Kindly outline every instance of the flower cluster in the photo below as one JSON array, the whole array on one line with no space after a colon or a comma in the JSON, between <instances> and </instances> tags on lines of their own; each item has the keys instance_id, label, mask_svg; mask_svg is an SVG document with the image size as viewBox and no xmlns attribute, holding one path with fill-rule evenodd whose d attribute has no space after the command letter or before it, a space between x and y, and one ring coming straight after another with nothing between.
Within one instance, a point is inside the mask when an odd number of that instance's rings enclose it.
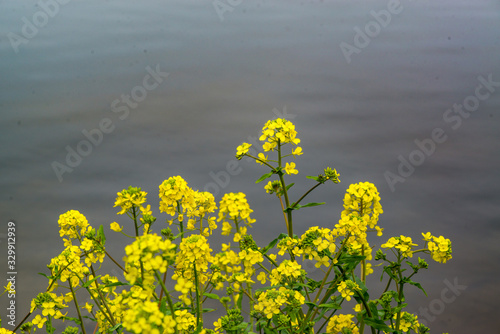
<instances>
[{"instance_id":1,"label":"flower cluster","mask_svg":"<svg viewBox=\"0 0 500 334\"><path fill-rule=\"evenodd\" d=\"M135 208L143 207L142 204L146 202L146 192L142 191L141 192L141 188L133 187L131 186L127 189L117 193L117 197L115 202L114 207L120 206L121 210L118 214L123 214L131 212Z\"/></svg>"},{"instance_id":2,"label":"flower cluster","mask_svg":"<svg viewBox=\"0 0 500 334\"><path fill-rule=\"evenodd\" d=\"M159 236L155 234L144 234L136 239L133 243L125 247L126 256L124 258L127 272L125 276L128 281L133 284L134 284L140 276L144 277L144 272L160 271L163 274L166 270L169 263L174 262L176 245L172 244L170 240L164 240Z\"/></svg>"},{"instance_id":3,"label":"flower cluster","mask_svg":"<svg viewBox=\"0 0 500 334\"><path fill-rule=\"evenodd\" d=\"M358 284L350 280L345 280L347 281L343 281L338 285L337 289L341 294L342 298L344 298L348 301L352 300L351 299L351 295L352 297L356 291L360 291L361 290Z\"/></svg>"},{"instance_id":4,"label":"flower cluster","mask_svg":"<svg viewBox=\"0 0 500 334\"><path fill-rule=\"evenodd\" d=\"M59 233L61 237L67 236L71 239L80 239L89 231L90 227L86 218L86 217L76 210L71 210L61 215L60 216L58 222L60 229Z\"/></svg>"},{"instance_id":5,"label":"flower cluster","mask_svg":"<svg viewBox=\"0 0 500 334\"><path fill-rule=\"evenodd\" d=\"M381 245L382 248L394 248L400 251L404 257L411 258L413 255L413 250L412 252L413 247L418 245L413 243L411 238L402 235L399 237L391 237L386 243Z\"/></svg>"},{"instance_id":6,"label":"flower cluster","mask_svg":"<svg viewBox=\"0 0 500 334\"><path fill-rule=\"evenodd\" d=\"M436 261L440 263L445 263L452 258L452 252L451 243L450 239L444 238L443 236L435 237L434 235L433 237L430 232L423 234L424 239L427 243L427 246L431 254L431 257Z\"/></svg>"},{"instance_id":7,"label":"flower cluster","mask_svg":"<svg viewBox=\"0 0 500 334\"><path fill-rule=\"evenodd\" d=\"M146 301L142 302L138 302L131 306L125 313L123 320L123 327L129 331L136 334L149 333L154 334L175 333L176 322L171 315L165 314L160 310L157 302Z\"/></svg>"},{"instance_id":8,"label":"flower cluster","mask_svg":"<svg viewBox=\"0 0 500 334\"><path fill-rule=\"evenodd\" d=\"M291 143L295 145L299 144L301 140L296 137L297 133L295 129L295 125L291 122L285 119L280 118L268 121L265 125L262 130L262 134L259 139L261 141L265 141L263 148L266 152L274 150L278 144L282 145L287 143ZM302 154L301 152L302 150L298 147L294 154Z\"/></svg>"},{"instance_id":9,"label":"flower cluster","mask_svg":"<svg viewBox=\"0 0 500 334\"><path fill-rule=\"evenodd\" d=\"M298 291L290 290L284 287L280 287L279 289L270 289L263 292L258 295L258 303L254 307L255 310L259 312L264 316L270 319L275 315L280 314L282 307L287 307L296 309L301 307L305 302L305 297Z\"/></svg>"},{"instance_id":10,"label":"flower cluster","mask_svg":"<svg viewBox=\"0 0 500 334\"><path fill-rule=\"evenodd\" d=\"M397 260L392 260L379 248L374 259L386 261L383 270L390 278L385 290L377 300L368 291L366 276L373 272L371 261L374 246L368 242L367 233L374 232L381 237L383 229L378 225L379 215L383 212L378 191L372 183L364 182L350 185L344 198L344 207L339 220L327 227L311 226L300 237L293 233L293 220L295 211L326 203L306 203L302 200L315 188L330 181L336 184L340 182L337 170L327 167L322 175L306 177L315 182L309 190L296 197L294 184L285 182L287 177L298 173L295 162L285 162L283 158L300 156L303 150L297 146L285 154L283 144L300 144L294 124L284 118L266 122L262 132L263 150L275 152L276 160L263 153L250 153L251 144L245 143L237 147L237 159L247 156L270 168L256 183L274 177L279 179L266 183L265 191L278 197L287 231L281 234L264 247L259 247L247 230L255 223L246 195L240 192L223 194L217 209L214 194L193 190L181 176L173 176L159 184L159 210L167 216L165 223L178 225L178 233L160 226L161 234L154 233L153 224L156 220L146 202L147 193L136 187L130 187L118 193L114 206L133 221L135 236L121 232L125 227L116 222L109 224L110 228L134 240L126 247L122 263L108 253L103 227L92 228L83 214L73 209L59 216L60 235L64 241L64 250L50 261L47 292L38 295L31 303L32 322L20 326L22 331L32 333L43 326L47 333L54 334L56 329L51 323L56 320L73 321L85 332L84 317L96 323L95 333L114 333L176 334L269 333L312 334L316 332L357 334L371 326L371 332L428 333L428 329L419 323L416 316L403 311L406 306L403 285L408 284L423 289L412 278L419 270L429 268L424 259L410 261L414 253L422 252L430 255L435 261L444 263L451 259L451 241L441 236L435 237L430 232L422 234L427 247L417 250L411 238L406 236L392 237L380 247L391 249ZM221 304L227 313L214 322L214 330L204 328L211 310L204 305L207 300ZM230 238L214 255L209 242L218 226L216 222L221 222L221 234ZM105 258L111 260L121 271L115 276L98 273ZM354 298L357 304L354 308L356 315L335 314ZM309 260L319 269L313 277L305 269ZM74 303L78 318L67 316L68 303ZM77 334L81 329L68 326L62 334ZM12 332L0 328L0 334ZM13 293L10 284L5 289ZM250 311L247 317L242 310ZM84 293L87 299L79 297Z\"/></svg>"},{"instance_id":11,"label":"flower cluster","mask_svg":"<svg viewBox=\"0 0 500 334\"><path fill-rule=\"evenodd\" d=\"M210 235L213 230L217 228L215 217L208 217L208 214L213 213L217 208L213 194L206 192L202 192L196 191L189 187L186 181L180 176L174 176L166 180L159 186L160 212L164 212L172 216L178 215L176 219L179 222L181 233L183 230L184 215L188 218L186 228L189 230L199 229L200 233L206 236ZM205 226L203 225L204 219L208 224ZM168 224L172 224L174 220L170 220ZM199 222L199 226L195 225Z\"/></svg>"},{"instance_id":12,"label":"flower cluster","mask_svg":"<svg viewBox=\"0 0 500 334\"><path fill-rule=\"evenodd\" d=\"M217 221L223 221L222 232L223 235L229 235L232 231L232 223L234 223L236 230L234 242L240 241L241 237L247 234L247 227L250 227L256 221L249 216L253 211L248 204L245 193L226 193L221 199L219 207L219 213ZM242 222L247 226L239 226Z\"/></svg>"},{"instance_id":13,"label":"flower cluster","mask_svg":"<svg viewBox=\"0 0 500 334\"><path fill-rule=\"evenodd\" d=\"M332 316L329 321L327 327L327 334L347 333L354 334L359 334L359 329L353 321L354 315L350 314L346 315L339 314L341 315L336 315Z\"/></svg>"},{"instance_id":14,"label":"flower cluster","mask_svg":"<svg viewBox=\"0 0 500 334\"><path fill-rule=\"evenodd\" d=\"M374 184L367 182L363 182L355 184L351 184L347 190L344 200L344 210L341 215L346 216L355 213L363 219L370 228L375 228L378 221L378 217L383 211L380 202L380 195Z\"/></svg>"}]
</instances>

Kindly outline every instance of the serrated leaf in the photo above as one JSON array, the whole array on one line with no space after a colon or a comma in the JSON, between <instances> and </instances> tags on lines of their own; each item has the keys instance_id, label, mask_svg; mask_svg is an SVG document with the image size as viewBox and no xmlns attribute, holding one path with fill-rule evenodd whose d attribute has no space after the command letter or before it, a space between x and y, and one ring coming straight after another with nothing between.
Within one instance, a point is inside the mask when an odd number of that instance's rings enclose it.
<instances>
[{"instance_id":1,"label":"serrated leaf","mask_svg":"<svg viewBox=\"0 0 500 334\"><path fill-rule=\"evenodd\" d=\"M263 175L255 182L256 184L261 182L266 179L270 177L275 173L272 172L268 172L270 173L267 173Z\"/></svg>"}]
</instances>

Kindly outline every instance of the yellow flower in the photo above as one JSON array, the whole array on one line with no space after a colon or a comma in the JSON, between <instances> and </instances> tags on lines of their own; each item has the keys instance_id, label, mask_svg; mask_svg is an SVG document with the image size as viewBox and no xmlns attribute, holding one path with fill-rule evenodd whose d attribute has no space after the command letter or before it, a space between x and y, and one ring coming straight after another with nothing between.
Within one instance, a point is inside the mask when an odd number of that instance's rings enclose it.
<instances>
[{"instance_id":1,"label":"yellow flower","mask_svg":"<svg viewBox=\"0 0 500 334\"><path fill-rule=\"evenodd\" d=\"M123 227L122 227L116 222L114 222L110 224L110 229L116 232L118 232L122 231Z\"/></svg>"},{"instance_id":2,"label":"yellow flower","mask_svg":"<svg viewBox=\"0 0 500 334\"><path fill-rule=\"evenodd\" d=\"M12 283L10 280L9 282L6 287L5 285L4 288L5 289L4 293L15 294L16 294L16 291L12 289Z\"/></svg>"},{"instance_id":3,"label":"yellow flower","mask_svg":"<svg viewBox=\"0 0 500 334\"><path fill-rule=\"evenodd\" d=\"M42 328L44 324L47 320L46 318L39 315L36 315L32 322L35 326L36 324L38 328Z\"/></svg>"},{"instance_id":4,"label":"yellow flower","mask_svg":"<svg viewBox=\"0 0 500 334\"><path fill-rule=\"evenodd\" d=\"M252 145L248 143L242 143L241 145L237 147L237 151L236 156L239 160L240 159L247 153L248 153L249 149Z\"/></svg>"},{"instance_id":5,"label":"yellow flower","mask_svg":"<svg viewBox=\"0 0 500 334\"><path fill-rule=\"evenodd\" d=\"M347 281L342 281L337 288L340 293L341 293L342 297L349 301L351 300L351 296L353 296L355 291L360 289L358 285L354 282L350 280L345 280Z\"/></svg>"},{"instance_id":6,"label":"yellow flower","mask_svg":"<svg viewBox=\"0 0 500 334\"><path fill-rule=\"evenodd\" d=\"M291 174L298 174L298 170L296 168L295 170L296 164L293 162L289 163L286 163L285 170L286 173L290 175Z\"/></svg>"},{"instance_id":7,"label":"yellow flower","mask_svg":"<svg viewBox=\"0 0 500 334\"><path fill-rule=\"evenodd\" d=\"M320 266L323 265L326 267L329 267L329 260L328 256L322 256L324 257L316 256L315 259L318 262L315 265L316 268L322 267Z\"/></svg>"},{"instance_id":8,"label":"yellow flower","mask_svg":"<svg viewBox=\"0 0 500 334\"><path fill-rule=\"evenodd\" d=\"M265 161L266 163L268 159L268 156L266 156L262 153L259 153L258 156L259 159L256 160L256 162L262 165Z\"/></svg>"},{"instance_id":9,"label":"yellow flower","mask_svg":"<svg viewBox=\"0 0 500 334\"><path fill-rule=\"evenodd\" d=\"M266 280L266 276L265 272L261 272L257 277L257 281L258 280L262 283L260 284L265 284Z\"/></svg>"},{"instance_id":10,"label":"yellow flower","mask_svg":"<svg viewBox=\"0 0 500 334\"><path fill-rule=\"evenodd\" d=\"M298 147L293 150L292 151L293 156L295 157L303 154L302 149L301 147Z\"/></svg>"},{"instance_id":11,"label":"yellow flower","mask_svg":"<svg viewBox=\"0 0 500 334\"><path fill-rule=\"evenodd\" d=\"M332 334L342 333L346 333L359 334L359 329L353 321L354 315L350 314L346 315L339 314L341 315L334 315L329 321L327 328L327 333Z\"/></svg>"},{"instance_id":12,"label":"yellow flower","mask_svg":"<svg viewBox=\"0 0 500 334\"><path fill-rule=\"evenodd\" d=\"M81 307L85 309L90 313L92 312L93 305L88 303L88 302L83 306Z\"/></svg>"}]
</instances>

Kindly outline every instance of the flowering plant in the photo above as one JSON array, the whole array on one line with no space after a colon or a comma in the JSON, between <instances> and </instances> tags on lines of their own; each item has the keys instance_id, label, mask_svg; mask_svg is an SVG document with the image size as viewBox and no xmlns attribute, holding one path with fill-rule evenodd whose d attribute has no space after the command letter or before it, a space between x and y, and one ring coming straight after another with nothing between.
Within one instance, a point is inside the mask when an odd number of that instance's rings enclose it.
<instances>
[{"instance_id":1,"label":"flowering plant","mask_svg":"<svg viewBox=\"0 0 500 334\"><path fill-rule=\"evenodd\" d=\"M327 166L318 176L307 176L313 183L312 187L292 203L291 189L294 184L286 181L287 176L299 173L291 159L303 154L294 124L284 118L267 121L262 131L263 153L255 154L251 144L244 143L237 147L237 159L247 157L270 169L256 183L269 179L264 188L267 193L276 196L281 206L286 233L282 233L265 246L258 246L249 232L256 220L250 217L253 212L244 193L226 193L217 205L211 193L192 190L181 176L170 177L159 185L159 211L167 216L165 228L158 234L152 230L158 218L152 216L151 206L147 204L147 193L138 188L130 187L119 192L114 206L121 210L117 214L129 216L133 223L134 236L127 236L118 222L110 223L110 229L131 238L132 242L125 247L125 255L122 261L115 260L106 249L106 238L103 226L94 229L80 212L71 210L61 215L58 222L65 249L49 262L48 288L32 300L30 314L13 330L31 333L44 327L47 333L56 333L56 320L73 321L77 327L68 326L61 333L87 333L92 322L93 333L227 333L286 333L290 334L319 333L428 333L429 329L418 321L417 316L405 311L405 290L410 284L425 292L421 285L413 280L414 275L429 266L423 258L414 259L415 253L429 254L434 261L444 263L451 259L451 241L423 232L424 247L420 248L407 236L391 237L374 253L375 246L368 242L367 236L371 231L381 238L384 229L378 225L379 215L383 213L379 193L372 183L364 182L350 185L344 197L344 208L336 225L328 227L312 226L299 236L293 233L293 215L296 210L325 204L315 202L304 204L303 200L316 188L329 182L340 183L338 171ZM366 277L374 272L376 261L382 266L382 277L387 279L386 289L376 298L368 289ZM106 258L113 262L120 275L100 274L101 264ZM219 227L222 235L229 239L216 248L208 242ZM303 266L308 260L324 273L319 279L306 271ZM205 306L219 303L222 311L209 321L208 313L214 310ZM77 313L69 317L67 310L72 303ZM30 322L25 322L29 316L34 316ZM12 333L1 328L0 333Z\"/></svg>"}]
</instances>

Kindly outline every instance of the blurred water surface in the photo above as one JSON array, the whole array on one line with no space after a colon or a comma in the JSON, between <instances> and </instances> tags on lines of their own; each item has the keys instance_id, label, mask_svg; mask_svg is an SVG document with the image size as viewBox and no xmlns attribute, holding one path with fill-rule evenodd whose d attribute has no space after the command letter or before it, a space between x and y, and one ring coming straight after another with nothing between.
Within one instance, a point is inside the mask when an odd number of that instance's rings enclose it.
<instances>
[{"instance_id":1,"label":"blurred water surface","mask_svg":"<svg viewBox=\"0 0 500 334\"><path fill-rule=\"evenodd\" d=\"M117 192L131 185L144 188L161 225L166 217L157 211L158 185L169 176L182 175L193 188L214 190L219 200L224 192L245 191L257 221L253 233L262 246L285 229L278 203L265 195L261 185L253 182L266 170L243 159L238 165L238 174L224 179L228 161L234 160L236 146L257 136L266 120L285 114L296 124L304 155L295 161L301 173L293 177L295 197L311 185L304 177L317 174L328 165L341 172L341 184L324 186L310 196L311 201L326 201L326 206L298 211L294 229L300 234L312 225L332 226L339 218L344 193L350 182L373 181L381 193L384 210L380 223L387 230L379 245L393 235L406 234L419 241L421 231L452 238L454 259L445 265L434 263L420 278L430 297L408 288L408 302L435 333L493 332L500 326L495 306L500 293L498 283L500 251L499 243L500 85L481 88L480 93L489 95L467 116L446 112L475 94L482 77L500 83L500 6L497 1L402 1L385 25L347 60L340 47L343 42L355 47L356 27L362 29L390 5L394 1L246 1L219 15L212 2L190 1L71 1L51 8L52 14L34 35L13 48L12 33L24 39L26 21L43 23L44 1L0 1L0 55L1 221L15 220L17 228L17 320L26 315L29 300L46 287L46 280L35 273L46 272L46 263L63 248L56 226L59 215L73 208L83 213L93 225L128 222L112 207ZM428 140L438 127L445 142L435 144L435 151L403 181L390 186L386 178L388 171L397 175L400 156L407 161L418 148L414 140ZM70 171L57 177L53 162L67 165L68 148L75 150L86 137L83 132L106 127L101 141ZM447 286L445 280L467 286L452 303L436 303ZM154 90L139 90L150 71L162 73ZM123 238L109 231L109 249L121 255ZM139 102L127 104L123 95L147 93ZM7 273L5 257L0 257L1 270ZM422 309L431 307L434 312L424 316ZM6 242L2 242L0 248L6 254ZM154 85L151 74L146 84Z\"/></svg>"}]
</instances>

